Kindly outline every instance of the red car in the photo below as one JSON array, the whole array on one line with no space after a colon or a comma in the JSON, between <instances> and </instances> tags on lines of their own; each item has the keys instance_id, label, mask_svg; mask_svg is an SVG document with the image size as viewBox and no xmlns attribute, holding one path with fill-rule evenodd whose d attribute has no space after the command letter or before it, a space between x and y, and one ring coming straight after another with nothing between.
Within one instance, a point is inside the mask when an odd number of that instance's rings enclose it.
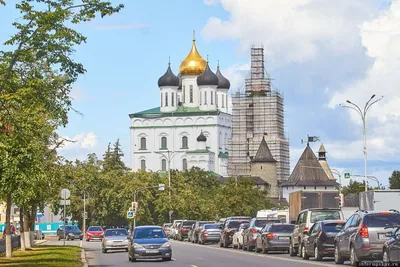
<instances>
[{"instance_id":1,"label":"red car","mask_svg":"<svg viewBox=\"0 0 400 267\"><path fill-rule=\"evenodd\" d=\"M90 226L87 231L86 234L86 241L88 242L92 240L98 240L102 241L102 240L104 237L104 232L102 228L103 227L97 226Z\"/></svg>"}]
</instances>

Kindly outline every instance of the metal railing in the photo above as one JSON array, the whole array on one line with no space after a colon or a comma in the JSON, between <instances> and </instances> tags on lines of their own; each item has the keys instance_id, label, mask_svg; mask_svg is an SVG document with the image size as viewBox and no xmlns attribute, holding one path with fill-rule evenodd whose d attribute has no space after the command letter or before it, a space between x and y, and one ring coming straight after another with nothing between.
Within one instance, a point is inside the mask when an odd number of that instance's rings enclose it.
<instances>
[{"instance_id":1,"label":"metal railing","mask_svg":"<svg viewBox=\"0 0 400 267\"><path fill-rule=\"evenodd\" d=\"M12 235L12 250L19 248L20 248L21 245L20 240L20 236L18 235ZM1 239L0 240L0 255L4 255L6 252L6 240L7 239L3 238Z\"/></svg>"}]
</instances>

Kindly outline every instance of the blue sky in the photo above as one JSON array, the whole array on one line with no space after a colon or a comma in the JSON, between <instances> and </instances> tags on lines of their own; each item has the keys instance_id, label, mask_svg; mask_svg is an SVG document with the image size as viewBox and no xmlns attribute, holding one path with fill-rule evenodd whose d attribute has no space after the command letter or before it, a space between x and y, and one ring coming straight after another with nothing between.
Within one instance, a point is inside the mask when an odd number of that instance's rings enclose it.
<instances>
[{"instance_id":1,"label":"blue sky","mask_svg":"<svg viewBox=\"0 0 400 267\"><path fill-rule=\"evenodd\" d=\"M172 69L176 75L181 60L185 58L190 49L193 29L196 31L197 47L203 58L208 54L211 67L215 70L218 59L224 74L232 83L231 92L239 89L248 70L251 44L263 44L265 48L265 65L275 85L285 96L286 131L290 140L292 169L304 147L300 139L305 139L307 134L319 136L328 151L328 160L332 168L363 174L362 131L359 118L351 112L336 105L349 99L362 105L372 94L385 95L384 99L375 105L368 116L368 147L369 154L368 173L375 175L386 185L389 174L398 167L400 147L396 139L400 131L400 94L396 86L400 82L395 71L400 59L399 33L400 18L398 14L400 9L399 1L358 0L348 1L320 1L316 0L296 1L253 0L251 5L245 0L173 0L169 1L151 0L144 1L112 0L114 4L122 3L126 6L119 14L80 25L77 29L88 37L88 43L78 47L74 57L85 65L87 72L75 85L72 94L75 98L74 105L84 116L71 113L68 127L60 130L60 134L79 141L65 147L59 152L70 159L76 158L83 159L86 154L93 152L102 155L108 143L120 139L129 165L129 119L128 114L157 106L159 102L158 78L165 72L170 55ZM0 25L5 25L0 32L0 40L2 44L13 32L12 23L18 16L12 4L0 8ZM318 149L319 143L312 146Z\"/></svg>"}]
</instances>

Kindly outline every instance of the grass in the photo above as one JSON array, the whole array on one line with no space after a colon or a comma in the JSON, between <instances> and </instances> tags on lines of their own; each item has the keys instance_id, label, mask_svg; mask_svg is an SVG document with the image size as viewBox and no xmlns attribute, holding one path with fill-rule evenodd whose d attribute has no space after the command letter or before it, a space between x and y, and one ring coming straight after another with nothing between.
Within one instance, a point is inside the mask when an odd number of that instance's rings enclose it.
<instances>
[{"instance_id":1,"label":"grass","mask_svg":"<svg viewBox=\"0 0 400 267\"><path fill-rule=\"evenodd\" d=\"M13 251L13 258L7 259L4 257L0 257L0 266L13 266L30 267L34 266L47 267L62 267L66 266L71 267L82 267L81 258L80 260L81 249L80 247L72 246L49 246L41 245L43 246L36 247L31 250L27 251Z\"/></svg>"}]
</instances>

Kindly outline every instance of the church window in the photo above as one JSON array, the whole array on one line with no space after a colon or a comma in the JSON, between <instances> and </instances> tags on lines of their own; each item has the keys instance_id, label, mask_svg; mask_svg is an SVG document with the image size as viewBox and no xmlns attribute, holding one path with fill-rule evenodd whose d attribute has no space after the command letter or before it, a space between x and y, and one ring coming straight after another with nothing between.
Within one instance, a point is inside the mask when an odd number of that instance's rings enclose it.
<instances>
[{"instance_id":1,"label":"church window","mask_svg":"<svg viewBox=\"0 0 400 267\"><path fill-rule=\"evenodd\" d=\"M190 85L190 103L193 103L193 87L194 86Z\"/></svg>"},{"instance_id":2,"label":"church window","mask_svg":"<svg viewBox=\"0 0 400 267\"><path fill-rule=\"evenodd\" d=\"M177 93L177 103L180 103L181 102L180 97L179 93L178 95Z\"/></svg>"},{"instance_id":3,"label":"church window","mask_svg":"<svg viewBox=\"0 0 400 267\"><path fill-rule=\"evenodd\" d=\"M161 169L162 171L166 171L167 168L166 167L167 163L166 165L166 159L162 159L161 162Z\"/></svg>"},{"instance_id":4,"label":"church window","mask_svg":"<svg viewBox=\"0 0 400 267\"><path fill-rule=\"evenodd\" d=\"M207 93L205 90L204 95L204 104L207 105Z\"/></svg>"},{"instance_id":5,"label":"church window","mask_svg":"<svg viewBox=\"0 0 400 267\"><path fill-rule=\"evenodd\" d=\"M163 107L163 93L161 93L161 107Z\"/></svg>"},{"instance_id":6,"label":"church window","mask_svg":"<svg viewBox=\"0 0 400 267\"><path fill-rule=\"evenodd\" d=\"M183 103L187 102L185 101L185 97L186 93L185 86L183 86Z\"/></svg>"},{"instance_id":7,"label":"church window","mask_svg":"<svg viewBox=\"0 0 400 267\"><path fill-rule=\"evenodd\" d=\"M174 100L175 100L175 96L173 91L171 94L171 104L174 108L175 105Z\"/></svg>"},{"instance_id":8,"label":"church window","mask_svg":"<svg viewBox=\"0 0 400 267\"><path fill-rule=\"evenodd\" d=\"M161 149L167 149L167 138L166 137L162 137L161 140Z\"/></svg>"},{"instance_id":9,"label":"church window","mask_svg":"<svg viewBox=\"0 0 400 267\"><path fill-rule=\"evenodd\" d=\"M165 93L165 106L168 107L168 93Z\"/></svg>"},{"instance_id":10,"label":"church window","mask_svg":"<svg viewBox=\"0 0 400 267\"><path fill-rule=\"evenodd\" d=\"M187 170L187 159L183 159L182 162L182 168L183 170Z\"/></svg>"},{"instance_id":11,"label":"church window","mask_svg":"<svg viewBox=\"0 0 400 267\"><path fill-rule=\"evenodd\" d=\"M219 141L218 139L219 145L219 149L222 149L222 134L220 131L219 136Z\"/></svg>"},{"instance_id":12,"label":"church window","mask_svg":"<svg viewBox=\"0 0 400 267\"><path fill-rule=\"evenodd\" d=\"M217 108L218 106L218 95L219 94L215 93L215 101Z\"/></svg>"},{"instance_id":13,"label":"church window","mask_svg":"<svg viewBox=\"0 0 400 267\"><path fill-rule=\"evenodd\" d=\"M202 96L201 91L199 95L200 95L200 105L202 105Z\"/></svg>"},{"instance_id":14,"label":"church window","mask_svg":"<svg viewBox=\"0 0 400 267\"><path fill-rule=\"evenodd\" d=\"M187 136L183 136L182 139L182 148L187 149L188 147L188 137Z\"/></svg>"},{"instance_id":15,"label":"church window","mask_svg":"<svg viewBox=\"0 0 400 267\"><path fill-rule=\"evenodd\" d=\"M222 108L225 108L225 99L222 95Z\"/></svg>"},{"instance_id":16,"label":"church window","mask_svg":"<svg viewBox=\"0 0 400 267\"><path fill-rule=\"evenodd\" d=\"M146 138L144 137L143 136L140 140L140 150L146 150L147 149L146 146Z\"/></svg>"},{"instance_id":17,"label":"church window","mask_svg":"<svg viewBox=\"0 0 400 267\"><path fill-rule=\"evenodd\" d=\"M145 170L146 168L146 162L143 158L141 161L141 170Z\"/></svg>"},{"instance_id":18,"label":"church window","mask_svg":"<svg viewBox=\"0 0 400 267\"><path fill-rule=\"evenodd\" d=\"M211 99L210 104L213 105L213 99L214 95L213 92L209 92L211 93Z\"/></svg>"},{"instance_id":19,"label":"church window","mask_svg":"<svg viewBox=\"0 0 400 267\"><path fill-rule=\"evenodd\" d=\"M226 99L226 108L228 108L228 98L227 94L225 95Z\"/></svg>"}]
</instances>

